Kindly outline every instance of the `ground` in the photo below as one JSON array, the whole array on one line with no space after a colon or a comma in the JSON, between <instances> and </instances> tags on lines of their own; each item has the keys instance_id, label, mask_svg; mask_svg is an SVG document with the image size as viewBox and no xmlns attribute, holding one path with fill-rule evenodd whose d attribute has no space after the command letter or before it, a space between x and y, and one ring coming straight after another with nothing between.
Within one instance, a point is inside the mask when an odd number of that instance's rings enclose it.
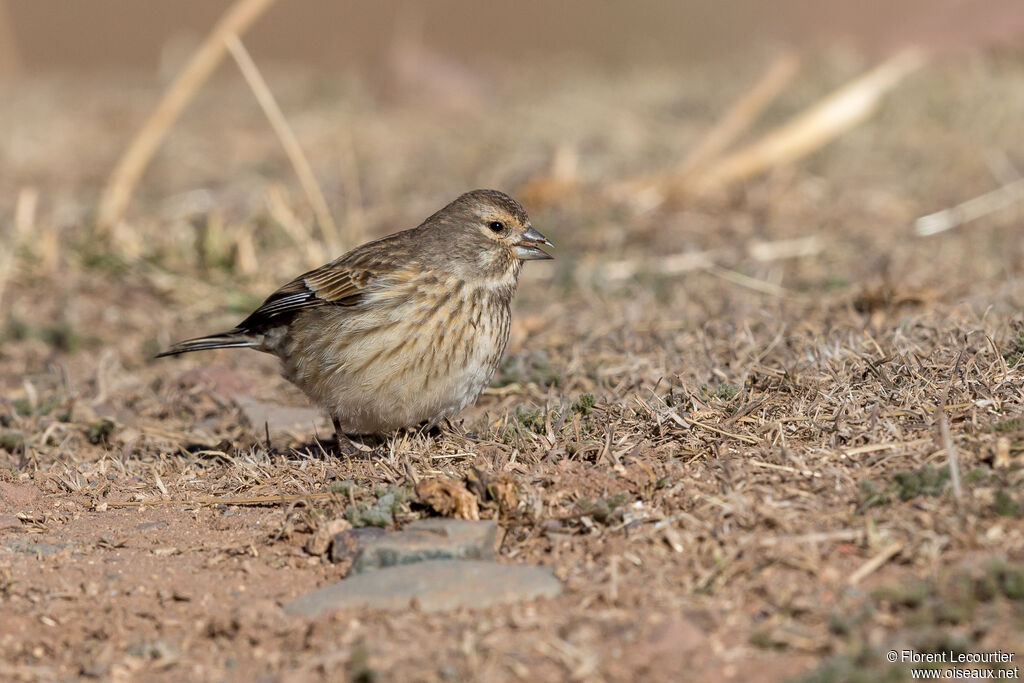
<instances>
[{"instance_id":1,"label":"ground","mask_svg":"<svg viewBox=\"0 0 1024 683\"><path fill-rule=\"evenodd\" d=\"M94 227L97 201L107 175L160 92L151 82L81 76L25 80L0 107L0 215L15 217L0 226L0 396L0 673L5 680L99 679L164 680L469 679L902 680L910 666L885 663L887 650L1024 653L1024 389L1024 245L1019 204L929 238L915 237L914 219L998 187L1024 162L1024 60L1018 52L962 55L930 64L889 95L877 115L807 159L714 195L654 202L630 193L631 180L673 167L759 75L765 55L749 55L710 67L597 71L570 64L520 71L464 71L410 93L373 76L326 77L273 69L267 77L314 168L340 229L338 235L321 232L280 145L245 85L230 72L207 86L177 125L136 190L126 222L107 231ZM242 349L155 360L153 354L176 339L230 327L275 287L347 246L413 225L462 191L488 185L520 195L538 228L556 243L556 261L526 264L504 366L480 401L438 432L406 431L373 443L375 455L335 457L326 421L291 427L251 418L254 400L277 416L308 405L267 356ZM445 477L477 496L481 515L500 522L502 562L549 565L566 586L561 598L456 613L338 613L312 621L283 613L281 604L345 575L346 567L304 550L314 530L335 517L393 527L437 512L416 497L414 482ZM847 53L807 62L758 130L772 126L871 65ZM673 254L696 254L697 267L674 271Z\"/></svg>"}]
</instances>

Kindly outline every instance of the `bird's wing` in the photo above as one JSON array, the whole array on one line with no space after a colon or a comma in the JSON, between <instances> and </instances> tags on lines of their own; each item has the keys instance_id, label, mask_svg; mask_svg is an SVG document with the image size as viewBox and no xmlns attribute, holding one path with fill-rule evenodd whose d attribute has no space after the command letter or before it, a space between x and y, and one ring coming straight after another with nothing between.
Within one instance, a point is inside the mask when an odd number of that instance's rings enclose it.
<instances>
[{"instance_id":1,"label":"bird's wing","mask_svg":"<svg viewBox=\"0 0 1024 683\"><path fill-rule=\"evenodd\" d=\"M287 323L295 313L308 308L328 305L351 307L359 303L365 295L369 287L389 274L390 268L385 263L367 264L350 264L343 261L336 261L301 275L272 294L257 309L238 325L237 329L253 332L260 332L274 326Z\"/></svg>"}]
</instances>

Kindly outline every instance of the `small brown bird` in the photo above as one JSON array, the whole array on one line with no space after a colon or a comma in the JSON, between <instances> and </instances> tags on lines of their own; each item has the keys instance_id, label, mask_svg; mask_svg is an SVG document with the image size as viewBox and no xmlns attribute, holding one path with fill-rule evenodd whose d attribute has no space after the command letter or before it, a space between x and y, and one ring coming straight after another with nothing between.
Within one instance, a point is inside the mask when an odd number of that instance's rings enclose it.
<instances>
[{"instance_id":1,"label":"small brown bird","mask_svg":"<svg viewBox=\"0 0 1024 683\"><path fill-rule=\"evenodd\" d=\"M248 347L279 356L285 376L332 417L340 451L351 452L355 449L347 435L376 434L453 416L475 400L492 379L509 337L511 300L516 290L523 261L553 258L538 246L552 244L532 226L523 207L510 196L495 190L474 190L459 197L418 226L363 245L281 287L235 328L221 333L180 342L157 357L215 348Z\"/></svg>"}]
</instances>

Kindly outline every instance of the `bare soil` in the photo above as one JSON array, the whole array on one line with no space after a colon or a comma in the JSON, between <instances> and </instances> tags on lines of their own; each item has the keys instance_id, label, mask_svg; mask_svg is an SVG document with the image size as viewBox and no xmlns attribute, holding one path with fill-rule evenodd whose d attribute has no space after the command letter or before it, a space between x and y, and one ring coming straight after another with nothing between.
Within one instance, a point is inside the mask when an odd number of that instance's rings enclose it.
<instances>
[{"instance_id":1,"label":"bare soil","mask_svg":"<svg viewBox=\"0 0 1024 683\"><path fill-rule=\"evenodd\" d=\"M884 662L889 649L1024 652L1024 390L1024 248L1020 203L932 238L914 237L913 219L995 188L1024 163L1024 59L1016 53L975 53L932 64L887 98L876 117L803 162L714 197L656 205L621 193L622 181L676 164L764 67L757 55L701 68L606 72L557 65L540 72L474 73L454 82L464 96L444 99L428 76L415 98L358 78L326 79L293 70L267 74L318 175L347 245L413 225L464 189L491 185L518 194L557 247L556 261L526 266L504 368L481 400L440 433L404 432L367 444L379 450L364 457L334 457L327 424L251 425L239 397L291 408L306 406L268 356L225 351L154 362L151 355L172 340L230 326L277 285L330 257L337 247L321 235L279 144L244 85L229 78L203 89L139 185L126 223L104 234L91 221L107 173L158 94L152 84L96 76L16 82L0 107L0 216L0 299L0 676L6 680L432 680L436 678L490 680L901 680L909 668ZM499 520L503 562L551 565L567 589L559 599L447 614L344 612L312 621L284 614L281 604L345 575L346 568L303 550L316 528L337 516L394 526L437 512L416 497L414 483L428 477L449 477L477 496L482 516ZM774 124L868 66L849 54L810 62L766 118ZM702 251L715 265L672 274L661 256ZM545 179L556 157L576 162L570 181ZM373 504L390 492L397 502L383 512Z\"/></svg>"}]
</instances>

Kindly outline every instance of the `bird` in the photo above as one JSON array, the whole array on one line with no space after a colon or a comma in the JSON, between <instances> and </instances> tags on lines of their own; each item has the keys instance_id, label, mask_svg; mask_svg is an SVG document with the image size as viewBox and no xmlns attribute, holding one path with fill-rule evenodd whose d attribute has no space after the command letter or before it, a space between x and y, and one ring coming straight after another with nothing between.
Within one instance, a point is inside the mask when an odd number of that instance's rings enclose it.
<instances>
[{"instance_id":1,"label":"bird","mask_svg":"<svg viewBox=\"0 0 1024 683\"><path fill-rule=\"evenodd\" d=\"M156 357L162 357L209 349L250 348L278 356L283 375L331 418L341 454L359 452L350 436L383 434L425 423L435 425L475 402L491 381L510 335L511 305L524 261L554 258L540 246L555 246L533 226L523 206L504 192L481 188L461 195L418 225L360 246L280 287L238 325L227 331L178 342Z\"/></svg>"}]
</instances>

